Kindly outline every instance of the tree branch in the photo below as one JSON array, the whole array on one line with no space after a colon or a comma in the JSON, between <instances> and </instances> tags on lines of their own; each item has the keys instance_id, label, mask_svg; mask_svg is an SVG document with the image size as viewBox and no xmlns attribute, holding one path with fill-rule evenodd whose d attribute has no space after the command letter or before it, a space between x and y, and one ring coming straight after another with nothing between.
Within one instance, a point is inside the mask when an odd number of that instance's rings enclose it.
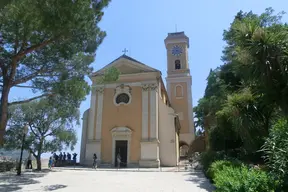
<instances>
[{"instance_id":1,"label":"tree branch","mask_svg":"<svg viewBox=\"0 0 288 192\"><path fill-rule=\"evenodd\" d=\"M9 106L14 105L16 105L26 103L37 99L49 96L52 96L54 94L50 93L45 93L45 94L38 96L25 100L19 101L8 103Z\"/></svg>"},{"instance_id":2,"label":"tree branch","mask_svg":"<svg viewBox=\"0 0 288 192\"><path fill-rule=\"evenodd\" d=\"M31 125L31 123L29 123L29 126L31 131L36 137L40 139L39 135L37 134L36 133L33 129Z\"/></svg>"},{"instance_id":3,"label":"tree branch","mask_svg":"<svg viewBox=\"0 0 288 192\"><path fill-rule=\"evenodd\" d=\"M29 149L32 154L36 159L37 157L37 156L32 149L32 148L29 147Z\"/></svg>"},{"instance_id":4,"label":"tree branch","mask_svg":"<svg viewBox=\"0 0 288 192\"><path fill-rule=\"evenodd\" d=\"M13 86L24 83L32 79L38 75L40 73L42 73L46 71L46 70L42 68L37 71L33 73L22 78L18 79L14 81L13 80L12 86Z\"/></svg>"},{"instance_id":5,"label":"tree branch","mask_svg":"<svg viewBox=\"0 0 288 192\"><path fill-rule=\"evenodd\" d=\"M22 52L21 52L14 57L18 60L27 54L28 54L34 51L35 50L40 49L51 43L60 37L55 37L50 39L49 39L40 43L36 45L34 45L26 49Z\"/></svg>"},{"instance_id":6,"label":"tree branch","mask_svg":"<svg viewBox=\"0 0 288 192\"><path fill-rule=\"evenodd\" d=\"M54 135L57 130L60 129L61 126L63 126L63 123L60 124L60 125L49 133L45 135L45 137Z\"/></svg>"},{"instance_id":7,"label":"tree branch","mask_svg":"<svg viewBox=\"0 0 288 192\"><path fill-rule=\"evenodd\" d=\"M14 85L14 87L23 88L27 88L36 89L40 89L37 87L30 86L20 85Z\"/></svg>"}]
</instances>

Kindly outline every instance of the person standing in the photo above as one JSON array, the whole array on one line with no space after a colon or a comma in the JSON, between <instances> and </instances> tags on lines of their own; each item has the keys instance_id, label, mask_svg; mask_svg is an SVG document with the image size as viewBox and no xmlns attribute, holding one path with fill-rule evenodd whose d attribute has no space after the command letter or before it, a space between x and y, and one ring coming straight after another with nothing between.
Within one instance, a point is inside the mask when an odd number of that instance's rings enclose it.
<instances>
[{"instance_id":1,"label":"person standing","mask_svg":"<svg viewBox=\"0 0 288 192\"><path fill-rule=\"evenodd\" d=\"M72 156L73 154L73 159L72 157L74 166L76 165L77 153L73 153Z\"/></svg>"},{"instance_id":2,"label":"person standing","mask_svg":"<svg viewBox=\"0 0 288 192\"><path fill-rule=\"evenodd\" d=\"M96 153L94 153L93 158L93 168L96 169L97 167L97 157Z\"/></svg>"},{"instance_id":3,"label":"person standing","mask_svg":"<svg viewBox=\"0 0 288 192\"><path fill-rule=\"evenodd\" d=\"M54 158L50 157L48 163L48 167L51 171L53 164L53 159Z\"/></svg>"},{"instance_id":4,"label":"person standing","mask_svg":"<svg viewBox=\"0 0 288 192\"><path fill-rule=\"evenodd\" d=\"M119 152L117 155L117 164L118 170L120 167L121 161L121 157Z\"/></svg>"},{"instance_id":5,"label":"person standing","mask_svg":"<svg viewBox=\"0 0 288 192\"><path fill-rule=\"evenodd\" d=\"M32 169L32 162L31 151L29 151L27 160L27 164L26 168L28 169Z\"/></svg>"},{"instance_id":6,"label":"person standing","mask_svg":"<svg viewBox=\"0 0 288 192\"><path fill-rule=\"evenodd\" d=\"M63 165L66 166L66 153L64 151L63 156Z\"/></svg>"},{"instance_id":7,"label":"person standing","mask_svg":"<svg viewBox=\"0 0 288 192\"><path fill-rule=\"evenodd\" d=\"M68 151L67 156L69 166L71 163L71 155Z\"/></svg>"},{"instance_id":8,"label":"person standing","mask_svg":"<svg viewBox=\"0 0 288 192\"><path fill-rule=\"evenodd\" d=\"M63 155L61 151L59 155L59 160L60 166L62 166L63 160Z\"/></svg>"}]
</instances>

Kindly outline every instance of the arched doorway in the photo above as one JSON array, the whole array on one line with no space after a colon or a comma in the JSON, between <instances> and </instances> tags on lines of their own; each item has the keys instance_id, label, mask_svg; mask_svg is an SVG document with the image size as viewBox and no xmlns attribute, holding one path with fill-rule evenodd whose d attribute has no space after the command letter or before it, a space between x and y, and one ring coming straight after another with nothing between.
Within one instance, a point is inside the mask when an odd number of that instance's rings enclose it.
<instances>
[{"instance_id":1,"label":"arched doorway","mask_svg":"<svg viewBox=\"0 0 288 192\"><path fill-rule=\"evenodd\" d=\"M180 141L179 144L179 152L180 158L186 158L188 156L189 146L186 142L182 141Z\"/></svg>"}]
</instances>

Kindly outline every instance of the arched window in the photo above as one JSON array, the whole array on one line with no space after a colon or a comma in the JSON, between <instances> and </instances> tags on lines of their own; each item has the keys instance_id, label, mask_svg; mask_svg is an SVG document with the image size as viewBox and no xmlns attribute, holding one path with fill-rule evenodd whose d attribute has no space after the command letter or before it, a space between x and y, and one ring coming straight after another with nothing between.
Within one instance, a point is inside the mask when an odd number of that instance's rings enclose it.
<instances>
[{"instance_id":1,"label":"arched window","mask_svg":"<svg viewBox=\"0 0 288 192\"><path fill-rule=\"evenodd\" d=\"M180 60L176 59L178 60L175 60L175 68L176 70L181 69L181 64Z\"/></svg>"},{"instance_id":2,"label":"arched window","mask_svg":"<svg viewBox=\"0 0 288 192\"><path fill-rule=\"evenodd\" d=\"M115 100L116 104L122 104L120 103L128 104L130 100L130 99L129 95L125 93L123 93L119 94L116 98L116 102Z\"/></svg>"},{"instance_id":3,"label":"arched window","mask_svg":"<svg viewBox=\"0 0 288 192\"><path fill-rule=\"evenodd\" d=\"M175 96L179 98L183 97L183 89L182 85L176 85L175 88Z\"/></svg>"}]
</instances>

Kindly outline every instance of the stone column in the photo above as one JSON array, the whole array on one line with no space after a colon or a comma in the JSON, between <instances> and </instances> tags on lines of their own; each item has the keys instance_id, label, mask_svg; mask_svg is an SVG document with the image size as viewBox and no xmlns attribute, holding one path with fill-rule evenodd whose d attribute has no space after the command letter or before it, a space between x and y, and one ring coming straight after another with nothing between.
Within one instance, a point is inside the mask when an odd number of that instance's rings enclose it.
<instances>
[{"instance_id":1,"label":"stone column","mask_svg":"<svg viewBox=\"0 0 288 192\"><path fill-rule=\"evenodd\" d=\"M146 84L145 83L142 87L142 141L148 140L148 113L149 115L148 108L148 100L149 94L148 96L149 90L149 86Z\"/></svg>"},{"instance_id":2,"label":"stone column","mask_svg":"<svg viewBox=\"0 0 288 192\"><path fill-rule=\"evenodd\" d=\"M88 140L93 140L94 138L94 127L95 117L96 105L96 101L97 97L96 99L97 93L95 88L93 89L92 90L90 105L89 115L88 122Z\"/></svg>"},{"instance_id":3,"label":"stone column","mask_svg":"<svg viewBox=\"0 0 288 192\"><path fill-rule=\"evenodd\" d=\"M97 105L97 109L96 126L96 141L101 139L102 125L102 116L103 102L103 98L104 88L102 87L100 88L98 88L97 91L98 100Z\"/></svg>"},{"instance_id":4,"label":"stone column","mask_svg":"<svg viewBox=\"0 0 288 192\"><path fill-rule=\"evenodd\" d=\"M93 133L93 139L88 141L86 145L85 160L85 164L88 165L92 165L93 159L93 154L96 153L98 158L99 163L101 163L101 141L102 121L102 114L103 102L103 98L104 88L102 87L97 87L95 91L98 99L97 100L97 106L96 123L96 129L92 129L95 130L96 134L96 136L95 138ZM94 125L95 119L95 112L94 110L93 121L93 125ZM92 105L95 107L96 102ZM90 116L90 111L89 114Z\"/></svg>"},{"instance_id":5,"label":"stone column","mask_svg":"<svg viewBox=\"0 0 288 192\"><path fill-rule=\"evenodd\" d=\"M150 99L150 103L146 104L150 106L150 112L149 110L150 116L150 136L148 140L142 140L141 145L141 158L139 162L140 167L159 167L160 165L159 154L159 150L158 129L158 91L158 87L156 83L154 84L150 84L149 87L150 93L149 95ZM143 119L144 113L142 117L142 123L144 123L143 121L146 120L148 125L148 118ZM147 109L148 111L148 106Z\"/></svg>"},{"instance_id":6,"label":"stone column","mask_svg":"<svg viewBox=\"0 0 288 192\"><path fill-rule=\"evenodd\" d=\"M153 140L158 140L158 98L159 100L158 92L158 88L157 84L151 84L150 87L150 139Z\"/></svg>"},{"instance_id":7,"label":"stone column","mask_svg":"<svg viewBox=\"0 0 288 192\"><path fill-rule=\"evenodd\" d=\"M89 113L90 110L89 109L85 111L83 115L82 130L81 144L80 159L80 164L83 165L85 164L85 158L87 138L88 121Z\"/></svg>"},{"instance_id":8,"label":"stone column","mask_svg":"<svg viewBox=\"0 0 288 192\"><path fill-rule=\"evenodd\" d=\"M104 87L101 87L97 89L98 102L97 103L97 110L96 127L96 137L95 146L95 150L97 154L97 156L100 162L101 162L101 147L102 129L102 118L103 106L103 102L104 98L103 97L104 91Z\"/></svg>"}]
</instances>

